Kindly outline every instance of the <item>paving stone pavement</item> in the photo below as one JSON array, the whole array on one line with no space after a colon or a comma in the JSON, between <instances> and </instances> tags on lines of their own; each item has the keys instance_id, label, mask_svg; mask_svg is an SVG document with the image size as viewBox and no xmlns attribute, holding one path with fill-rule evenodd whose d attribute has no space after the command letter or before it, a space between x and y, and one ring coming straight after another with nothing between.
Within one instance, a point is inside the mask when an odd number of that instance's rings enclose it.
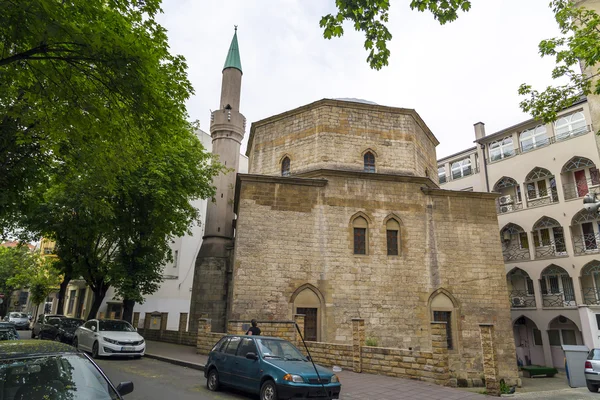
<instances>
[{"instance_id":1,"label":"paving stone pavement","mask_svg":"<svg viewBox=\"0 0 600 400\"><path fill-rule=\"evenodd\" d=\"M342 400L443 400L458 400L485 399L489 397L474 393L413 380L368 374L360 374L347 371L343 371L339 374L342 384ZM147 341L146 355L155 356L204 365L208 357L196 354L194 347L151 341Z\"/></svg>"}]
</instances>

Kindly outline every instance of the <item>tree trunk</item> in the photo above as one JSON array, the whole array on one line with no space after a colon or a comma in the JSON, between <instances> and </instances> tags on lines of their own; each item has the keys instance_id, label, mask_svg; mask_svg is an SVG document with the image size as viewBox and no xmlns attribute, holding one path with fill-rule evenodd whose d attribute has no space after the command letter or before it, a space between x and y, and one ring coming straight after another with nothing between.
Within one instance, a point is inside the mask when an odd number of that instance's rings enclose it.
<instances>
[{"instance_id":1,"label":"tree trunk","mask_svg":"<svg viewBox=\"0 0 600 400\"><path fill-rule=\"evenodd\" d=\"M92 291L94 295L92 304L87 316L86 320L90 320L96 318L96 314L97 314L99 309L103 302L106 293L110 286L111 285L101 284L96 287L96 289Z\"/></svg>"},{"instance_id":2,"label":"tree trunk","mask_svg":"<svg viewBox=\"0 0 600 400\"><path fill-rule=\"evenodd\" d=\"M135 302L134 300L124 299L123 302L123 308L122 319L127 322L132 323L134 304L135 306Z\"/></svg>"},{"instance_id":3,"label":"tree trunk","mask_svg":"<svg viewBox=\"0 0 600 400\"><path fill-rule=\"evenodd\" d=\"M65 298L67 287L71 279L71 275L69 273L65 273L64 276L63 280L60 285L60 289L58 295L58 302L57 309L56 313L60 315L64 315L64 308Z\"/></svg>"}]
</instances>

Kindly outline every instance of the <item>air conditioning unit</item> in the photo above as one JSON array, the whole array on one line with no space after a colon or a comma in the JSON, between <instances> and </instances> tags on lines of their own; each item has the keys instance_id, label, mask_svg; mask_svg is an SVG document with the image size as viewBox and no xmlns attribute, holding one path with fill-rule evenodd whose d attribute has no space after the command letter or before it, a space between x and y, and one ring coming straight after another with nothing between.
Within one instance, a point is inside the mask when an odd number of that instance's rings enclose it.
<instances>
[{"instance_id":1,"label":"air conditioning unit","mask_svg":"<svg viewBox=\"0 0 600 400\"><path fill-rule=\"evenodd\" d=\"M501 196L499 199L500 204L504 205L507 204L512 204L513 202L512 196L511 195L507 195L505 196Z\"/></svg>"},{"instance_id":2,"label":"air conditioning unit","mask_svg":"<svg viewBox=\"0 0 600 400\"><path fill-rule=\"evenodd\" d=\"M522 297L515 297L513 298L512 299L512 306L515 307L520 307L524 306L525 302L525 299Z\"/></svg>"},{"instance_id":3,"label":"air conditioning unit","mask_svg":"<svg viewBox=\"0 0 600 400\"><path fill-rule=\"evenodd\" d=\"M500 212L502 213L506 213L510 211L511 211L511 207L507 206L501 206L500 208Z\"/></svg>"}]
</instances>

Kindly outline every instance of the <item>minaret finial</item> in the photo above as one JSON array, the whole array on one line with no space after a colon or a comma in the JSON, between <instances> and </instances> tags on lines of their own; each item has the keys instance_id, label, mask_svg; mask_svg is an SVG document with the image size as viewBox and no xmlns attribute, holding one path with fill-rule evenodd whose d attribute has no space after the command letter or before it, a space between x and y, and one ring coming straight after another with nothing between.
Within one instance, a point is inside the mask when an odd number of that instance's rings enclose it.
<instances>
[{"instance_id":1,"label":"minaret finial","mask_svg":"<svg viewBox=\"0 0 600 400\"><path fill-rule=\"evenodd\" d=\"M234 29L236 33L237 31L238 25L234 25Z\"/></svg>"}]
</instances>

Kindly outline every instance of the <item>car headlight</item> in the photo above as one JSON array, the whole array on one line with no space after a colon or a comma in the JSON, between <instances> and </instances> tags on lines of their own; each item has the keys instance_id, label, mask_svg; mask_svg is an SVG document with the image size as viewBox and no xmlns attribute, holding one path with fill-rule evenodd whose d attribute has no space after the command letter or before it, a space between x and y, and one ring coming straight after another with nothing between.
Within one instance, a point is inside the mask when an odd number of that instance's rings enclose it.
<instances>
[{"instance_id":1,"label":"car headlight","mask_svg":"<svg viewBox=\"0 0 600 400\"><path fill-rule=\"evenodd\" d=\"M333 375L331 378L330 382L333 383L339 383L340 381L337 375Z\"/></svg>"},{"instance_id":2,"label":"car headlight","mask_svg":"<svg viewBox=\"0 0 600 400\"><path fill-rule=\"evenodd\" d=\"M115 344L117 344L119 343L115 340L114 340L107 338L103 338L103 340L109 343L117 345Z\"/></svg>"},{"instance_id":3,"label":"car headlight","mask_svg":"<svg viewBox=\"0 0 600 400\"><path fill-rule=\"evenodd\" d=\"M286 374L285 376L284 374L283 380L286 381L298 383L304 383L304 379L301 376L297 375Z\"/></svg>"}]
</instances>

